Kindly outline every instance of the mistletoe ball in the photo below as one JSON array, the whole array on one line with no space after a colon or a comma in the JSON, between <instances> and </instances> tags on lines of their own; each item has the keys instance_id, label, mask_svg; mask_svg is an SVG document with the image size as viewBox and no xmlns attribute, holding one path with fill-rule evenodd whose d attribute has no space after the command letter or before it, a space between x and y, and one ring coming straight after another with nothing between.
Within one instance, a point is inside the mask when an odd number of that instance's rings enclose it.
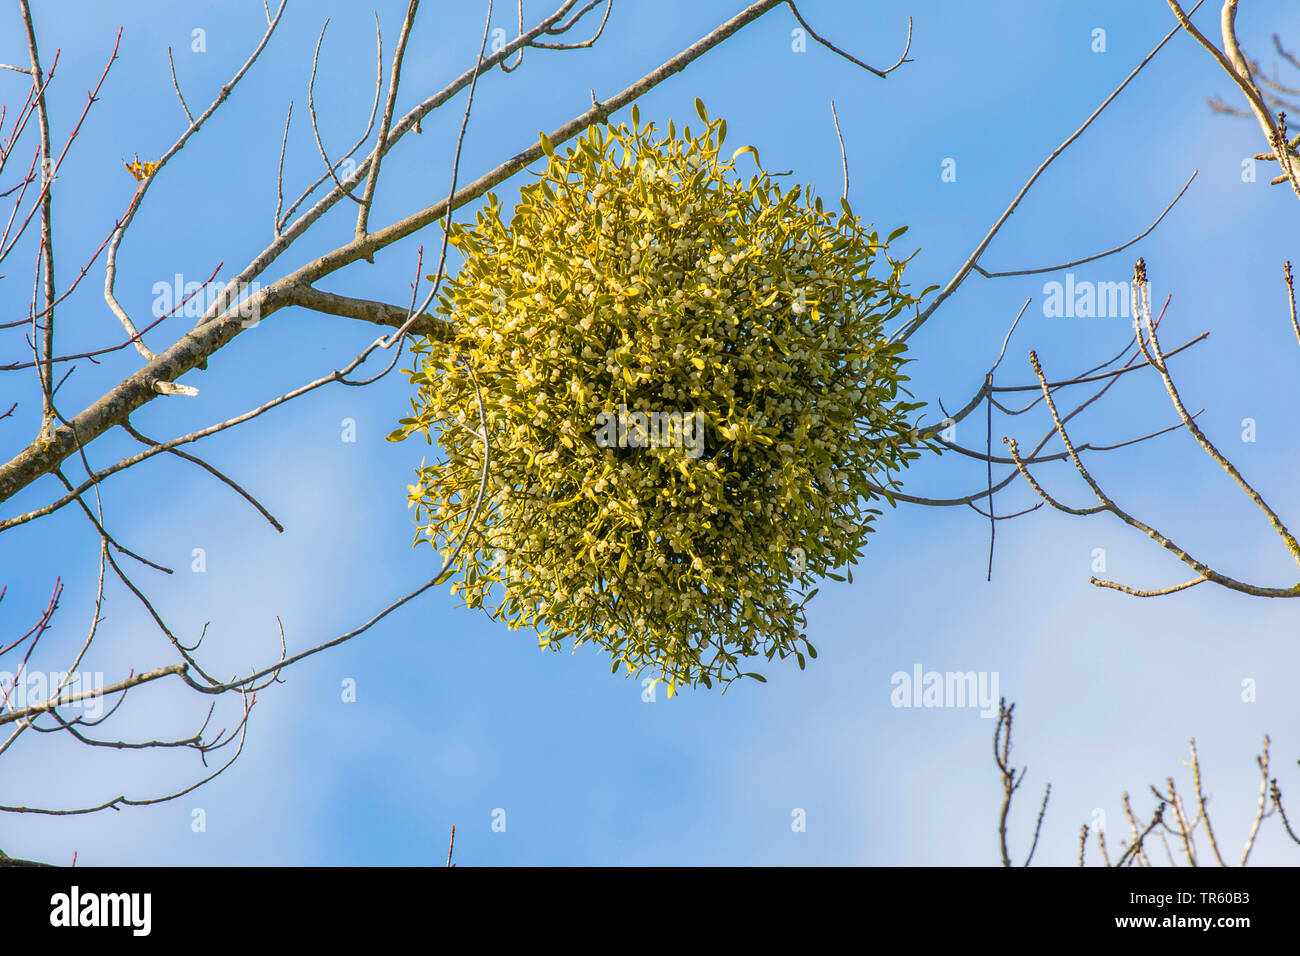
<instances>
[{"instance_id":1,"label":"mistletoe ball","mask_svg":"<svg viewBox=\"0 0 1300 956\"><path fill-rule=\"evenodd\" d=\"M902 468L921 454L913 437L903 344L889 342L884 325L918 304L901 283L905 262L892 259L884 242L843 203L829 212L809 188L786 188L762 169L745 179L735 166L750 146L724 157L725 120L711 120L697 99L702 132L641 126L634 107L631 125L594 127L562 155L543 137L547 167L522 192L508 219L492 193L472 224L451 226L450 241L465 261L441 291L437 308L451 332L416 342L412 412L390 438L421 434L441 452L408 490L423 541L452 558L453 592L512 627L534 630L544 648L597 644L631 674L649 672L675 688L755 677L752 658L816 657L806 635L804 609L812 581L856 561Z\"/></svg>"}]
</instances>

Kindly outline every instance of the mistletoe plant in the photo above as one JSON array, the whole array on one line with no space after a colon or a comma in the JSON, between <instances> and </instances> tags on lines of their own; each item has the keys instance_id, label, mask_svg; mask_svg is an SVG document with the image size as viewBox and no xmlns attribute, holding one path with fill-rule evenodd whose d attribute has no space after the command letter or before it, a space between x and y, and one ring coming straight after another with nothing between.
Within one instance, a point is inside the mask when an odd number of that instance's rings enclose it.
<instances>
[{"instance_id":1,"label":"mistletoe plant","mask_svg":"<svg viewBox=\"0 0 1300 956\"><path fill-rule=\"evenodd\" d=\"M443 452L408 491L425 541L453 558L454 592L513 627L535 630L543 647L597 643L633 675L648 670L675 688L762 676L744 669L751 657L816 657L804 631L809 584L859 559L882 499L923 446L914 444L903 344L890 344L883 326L917 304L901 282L904 265L886 252L903 228L883 240L843 202L830 212L808 187L783 190L767 171L741 178L735 164L749 146L724 159L725 120L711 120L697 99L702 132L641 126L634 106L631 125L596 127L561 155L542 137L549 165L521 194L506 222L500 200L490 193L474 224L452 225L450 239L465 261L438 301L455 334L415 343L413 416L402 420L393 441L420 432Z\"/></svg>"}]
</instances>

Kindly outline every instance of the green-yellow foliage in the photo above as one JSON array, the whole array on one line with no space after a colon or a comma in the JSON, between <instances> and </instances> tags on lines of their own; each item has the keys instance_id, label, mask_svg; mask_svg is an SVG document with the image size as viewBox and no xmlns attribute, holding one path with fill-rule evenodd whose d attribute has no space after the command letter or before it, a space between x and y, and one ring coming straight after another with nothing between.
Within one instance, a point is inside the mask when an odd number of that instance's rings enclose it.
<instances>
[{"instance_id":1,"label":"green-yellow foliage","mask_svg":"<svg viewBox=\"0 0 1300 956\"><path fill-rule=\"evenodd\" d=\"M484 445L478 438L480 393L490 444L487 490L475 531L452 565L453 592L514 627L534 628L545 648L595 642L632 673L649 670L675 687L729 682L755 657L817 656L805 633L803 586L859 558L878 510L869 506L919 451L912 445L902 344L888 344L881 326L919 301L902 290L903 262L889 258L884 243L849 210L827 212L810 188L782 190L766 171L743 180L734 167L745 147L726 161L720 154L726 121L710 120L697 100L705 131L657 137L654 124L595 127L561 156L543 136L548 168L522 192L507 224L492 193L473 225L452 225L450 240L465 264L441 292L438 310L456 330L453 342L425 338L415 345L413 414L389 437L397 441L417 431L438 442L446 459L421 468L409 496L422 529L416 543L431 541L447 556L463 534L480 486ZM641 411L703 412L704 453L694 459L676 447L599 447L596 416L621 406ZM878 278L869 271L882 257L887 264Z\"/></svg>"}]
</instances>

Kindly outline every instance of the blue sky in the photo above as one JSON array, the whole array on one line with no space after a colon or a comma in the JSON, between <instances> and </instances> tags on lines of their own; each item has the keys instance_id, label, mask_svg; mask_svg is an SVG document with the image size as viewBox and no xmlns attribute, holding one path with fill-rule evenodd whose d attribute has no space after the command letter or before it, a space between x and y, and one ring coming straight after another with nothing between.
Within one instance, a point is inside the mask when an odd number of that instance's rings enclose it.
<instances>
[{"instance_id":1,"label":"blue sky","mask_svg":"<svg viewBox=\"0 0 1300 956\"><path fill-rule=\"evenodd\" d=\"M914 669L997 673L1000 692L1018 704L1015 761L1031 768L1011 825L1023 854L1043 783L1054 785L1037 862L1072 862L1080 825L1105 812L1113 847L1125 835L1120 794L1150 813L1149 783L1191 781L1180 761L1196 736L1221 841L1238 853L1259 793L1254 754L1268 732L1282 789L1300 787L1296 607L1206 587L1147 601L1088 585L1095 548L1105 548L1108 575L1138 587L1165 587L1191 575L1172 557L1112 517L1074 518L1044 510L999 525L993 582L985 582L988 524L971 510L903 506L885 516L850 584L825 583L808 616L820 657L807 668L766 667L767 682L644 702L640 682L615 675L594 649L542 654L531 639L457 607L445 587L424 595L354 642L303 663L259 699L244 755L221 779L170 805L76 818L0 817L0 845L10 854L90 864L430 864L443 858L451 824L463 864L996 864L1000 785L989 751L994 723L974 710L893 708L891 675ZM1164 4L804 0L800 8L817 30L870 63L892 63L914 18L913 60L882 81L815 45L794 53L790 11L777 8L639 101L643 118L690 120L696 95L772 168L837 196L842 168L828 101L835 99L849 157L854 209L887 232L906 223L914 288L946 282L1033 171L1174 24ZM1038 267L1107 249L1143 231L1196 169L1189 192L1152 235L1123 254L1075 269L1076 280L1124 282L1144 255L1156 300L1175 296L1161 331L1167 347L1209 329L1209 340L1173 362L1182 393L1211 436L1293 525L1297 345L1285 311L1280 262L1295 253L1293 196L1241 176L1241 160L1263 148L1254 122L1212 116L1204 101L1230 84L1188 36L1177 36L1037 185L983 258L990 271ZM428 550L414 551L405 491L425 446L383 441L409 406L404 376L364 389L324 388L197 449L256 494L287 528L279 536L241 500L186 462L158 458L103 487L110 525L128 546L177 571L134 575L182 635L211 622L204 648L217 671L237 672L275 656L280 617L292 651L347 630L430 576ZM119 296L145 315L157 281L234 274L269 241L283 110L295 100L285 186L295 194L322 171L304 112L312 51L323 17L331 17L315 93L325 141L335 156L363 127L374 85L373 21L367 5L297 0L255 70L153 187L119 255ZM190 107L205 104L248 54L266 21L258 3L36 2L46 59L63 50L53 96L55 141L61 143L123 25L122 53L61 174L55 212L63 277L71 276L125 208L134 185L119 160L161 154L183 127L166 66L169 43ZM521 70L481 80L462 158L462 180L478 176L604 97L622 89L743 7L741 0L621 0L595 49L529 53ZM1109 359L1132 334L1125 318L1047 318L1041 306L1045 276L969 281L910 342L917 399L959 407L977 389L1021 303L1034 296L997 374L1007 384L1031 383L1030 347L1057 379ZM1184 434L1092 459L1118 502L1233 576L1285 587L1298 573L1265 520ZM168 438L247 410L346 361L375 336L356 322L291 309L275 314L186 378L202 395L155 401L134 420L150 438ZM68 588L37 669L61 669L90 617L98 540L82 515L69 509L5 533L0 545L3 633L22 633L44 606L56 574ZM0 802L72 806L184 785L202 771L196 756L89 753L28 735L0 764ZM384 225L445 195L463 94L390 153L371 221ZM399 114L472 64L486 4L425 4L410 42ZM1176 421L1158 379L1132 374L1077 420L1076 438L1108 445ZM93 664L112 680L125 668L170 663L169 647L128 592L111 583ZM437 247L434 227L322 283L329 291L405 302L418 245ZM129 698L119 717L123 734L187 733L203 719L190 695L160 686ZM61 314L61 343L117 342L98 267ZM950 455L913 469L906 490L919 495L969 494L985 480L982 464ZM64 409L81 408L139 365L132 351L79 367L60 393ZM351 238L354 214L342 204L264 277L265 282ZM0 407L21 406L0 428L7 458L37 430L32 382L0 378ZM0 292L6 313L25 308L30 255L11 258ZM1243 12L1242 41L1269 63L1272 11ZM1051 426L1043 416L994 417L994 434L1033 443ZM1039 472L1061 498L1091 504L1079 477L1060 464ZM44 503L55 483L45 478L3 506L4 517ZM21 62L25 54L13 10L0 37L0 62ZM1295 862L1268 820L1255 860ZM389 52L406 4L386 0L379 11ZM983 446L983 411L957 427L962 444ZM1020 481L998 503L1002 514L1034 503ZM0 98L20 104L24 78L0 73ZM179 317L147 336L157 350L187 327ZM132 442L116 434L94 451L102 465ZM513 33L513 5L498 3L494 23ZM206 30L206 53L190 52L193 29ZM1256 421L1257 441L1240 441L1244 418ZM205 550L206 572L191 572L193 548ZM1092 52L1094 28L1106 30L1106 52ZM1242 702L1242 680L1256 681L1257 700ZM942 181L943 160L956 160L956 182ZM341 441L343 420L356 422L356 442ZM340 700L346 679L356 681L356 703ZM529 23L550 8L527 0Z\"/></svg>"}]
</instances>

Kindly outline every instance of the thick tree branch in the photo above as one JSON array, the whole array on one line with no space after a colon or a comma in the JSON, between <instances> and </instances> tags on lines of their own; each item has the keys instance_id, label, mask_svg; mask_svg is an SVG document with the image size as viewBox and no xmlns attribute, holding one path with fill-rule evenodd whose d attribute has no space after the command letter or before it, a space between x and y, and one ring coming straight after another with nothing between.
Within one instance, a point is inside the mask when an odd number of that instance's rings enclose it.
<instances>
[{"instance_id":1,"label":"thick tree branch","mask_svg":"<svg viewBox=\"0 0 1300 956\"><path fill-rule=\"evenodd\" d=\"M201 319L197 327L54 432L48 441L36 441L0 467L0 501L6 500L101 435L158 395L158 383L172 382L205 361L242 331L250 310L261 320L295 301L310 284L415 233L489 191L544 155L539 141L451 196L391 225L351 241L259 291L243 304ZM574 138L682 70L784 0L759 0L624 90L553 131L548 138L557 146ZM483 58L447 91L421 105L396 124L388 139L389 146L429 111L475 77L553 24L558 13L491 57ZM296 221L229 286L255 278L342 195L337 190ZM353 188L369 170L369 158L342 186ZM561 14L573 4L564 4Z\"/></svg>"},{"instance_id":2,"label":"thick tree branch","mask_svg":"<svg viewBox=\"0 0 1300 956\"><path fill-rule=\"evenodd\" d=\"M301 285L292 288L288 293L292 304L323 313L364 321L377 325L401 329L411 316L409 308L387 303L329 293L307 285ZM455 331L446 321L424 312L407 328L410 333L449 342Z\"/></svg>"}]
</instances>

